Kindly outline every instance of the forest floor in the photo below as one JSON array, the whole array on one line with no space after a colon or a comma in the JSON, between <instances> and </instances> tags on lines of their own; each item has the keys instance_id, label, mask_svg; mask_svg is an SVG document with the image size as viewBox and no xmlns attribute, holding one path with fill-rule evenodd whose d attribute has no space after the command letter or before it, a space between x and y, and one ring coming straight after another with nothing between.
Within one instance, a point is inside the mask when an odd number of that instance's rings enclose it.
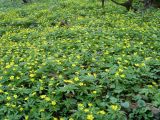
<instances>
[{"instance_id":1,"label":"forest floor","mask_svg":"<svg viewBox=\"0 0 160 120\"><path fill-rule=\"evenodd\" d=\"M158 120L160 115L160 35L160 9L150 9L143 11L139 11L135 12L131 11L127 12L124 8L113 3L107 2L104 9L101 8L100 2L92 0L40 0L36 0L27 4L22 4L20 1L0 0L0 119L11 120L21 120L25 119L32 120L64 120L94 120L123 120L127 119L134 120Z\"/></svg>"}]
</instances>

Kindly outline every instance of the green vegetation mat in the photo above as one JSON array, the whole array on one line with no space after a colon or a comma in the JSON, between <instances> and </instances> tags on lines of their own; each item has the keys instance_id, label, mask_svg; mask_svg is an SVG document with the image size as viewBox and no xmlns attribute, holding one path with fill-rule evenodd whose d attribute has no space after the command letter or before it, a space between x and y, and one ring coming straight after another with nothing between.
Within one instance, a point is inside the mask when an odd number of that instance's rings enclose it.
<instances>
[{"instance_id":1,"label":"green vegetation mat","mask_svg":"<svg viewBox=\"0 0 160 120\"><path fill-rule=\"evenodd\" d=\"M127 12L124 8L108 1L104 9L101 8L100 2L92 0L36 0L31 3L21 5L21 1L0 0L0 120L94 120L123 120L127 119L132 120L158 120L160 115L160 25L160 9L149 9L145 11L139 11L135 13L132 11Z\"/></svg>"}]
</instances>

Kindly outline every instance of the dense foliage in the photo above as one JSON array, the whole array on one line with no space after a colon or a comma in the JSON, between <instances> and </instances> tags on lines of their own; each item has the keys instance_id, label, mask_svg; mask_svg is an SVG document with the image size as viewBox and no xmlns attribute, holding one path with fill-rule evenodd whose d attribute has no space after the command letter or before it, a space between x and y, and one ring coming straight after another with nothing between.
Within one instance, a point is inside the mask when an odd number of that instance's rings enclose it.
<instances>
[{"instance_id":1,"label":"dense foliage","mask_svg":"<svg viewBox=\"0 0 160 120\"><path fill-rule=\"evenodd\" d=\"M33 1L29 4L23 5L19 2L7 2L10 0L0 0L0 34L0 119L5 120L57 120L94 120L123 120L128 119L133 120L148 120L159 119L160 107L160 30L160 13L159 9L149 9L144 12L139 11L135 13L131 11L127 12L125 9L110 2L107 3L107 7L104 9L101 8L101 3L90 0L55 0Z\"/></svg>"}]
</instances>

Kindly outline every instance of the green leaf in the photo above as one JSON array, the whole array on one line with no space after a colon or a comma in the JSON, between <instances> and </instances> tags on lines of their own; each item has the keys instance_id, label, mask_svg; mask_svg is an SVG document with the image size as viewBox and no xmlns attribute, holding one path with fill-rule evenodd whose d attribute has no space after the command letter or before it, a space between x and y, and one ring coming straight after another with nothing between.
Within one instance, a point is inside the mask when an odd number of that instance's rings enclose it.
<instances>
[{"instance_id":1,"label":"green leaf","mask_svg":"<svg viewBox=\"0 0 160 120\"><path fill-rule=\"evenodd\" d=\"M138 100L138 106L140 107L144 107L146 104L144 100Z\"/></svg>"},{"instance_id":2,"label":"green leaf","mask_svg":"<svg viewBox=\"0 0 160 120\"><path fill-rule=\"evenodd\" d=\"M123 102L122 101L121 106L125 108L129 108L130 104L129 106L129 102Z\"/></svg>"},{"instance_id":3,"label":"green leaf","mask_svg":"<svg viewBox=\"0 0 160 120\"><path fill-rule=\"evenodd\" d=\"M119 100L117 98L113 97L110 98L110 99L112 103L115 103Z\"/></svg>"}]
</instances>

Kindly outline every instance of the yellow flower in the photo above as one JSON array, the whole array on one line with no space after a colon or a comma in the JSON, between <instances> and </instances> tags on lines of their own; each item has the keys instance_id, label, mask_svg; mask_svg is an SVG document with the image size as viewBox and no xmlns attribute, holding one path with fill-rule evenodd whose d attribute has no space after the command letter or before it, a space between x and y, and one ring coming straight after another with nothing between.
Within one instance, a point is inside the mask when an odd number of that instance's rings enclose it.
<instances>
[{"instance_id":1,"label":"yellow flower","mask_svg":"<svg viewBox=\"0 0 160 120\"><path fill-rule=\"evenodd\" d=\"M140 42L141 46L143 43L144 42Z\"/></svg>"},{"instance_id":2,"label":"yellow flower","mask_svg":"<svg viewBox=\"0 0 160 120\"><path fill-rule=\"evenodd\" d=\"M120 66L121 62L120 61L117 62Z\"/></svg>"},{"instance_id":3,"label":"yellow flower","mask_svg":"<svg viewBox=\"0 0 160 120\"><path fill-rule=\"evenodd\" d=\"M74 73L78 75L79 73L80 72L76 72Z\"/></svg>"},{"instance_id":4,"label":"yellow flower","mask_svg":"<svg viewBox=\"0 0 160 120\"><path fill-rule=\"evenodd\" d=\"M77 77L74 78L75 81L79 81L79 78Z\"/></svg>"},{"instance_id":5,"label":"yellow flower","mask_svg":"<svg viewBox=\"0 0 160 120\"><path fill-rule=\"evenodd\" d=\"M8 95L7 100L11 100L11 97L9 96Z\"/></svg>"},{"instance_id":6,"label":"yellow flower","mask_svg":"<svg viewBox=\"0 0 160 120\"><path fill-rule=\"evenodd\" d=\"M10 76L10 80L14 80L14 76Z\"/></svg>"},{"instance_id":7,"label":"yellow flower","mask_svg":"<svg viewBox=\"0 0 160 120\"><path fill-rule=\"evenodd\" d=\"M30 98L27 97L23 100L28 100Z\"/></svg>"},{"instance_id":8,"label":"yellow flower","mask_svg":"<svg viewBox=\"0 0 160 120\"><path fill-rule=\"evenodd\" d=\"M31 81L34 82L36 80L32 78Z\"/></svg>"},{"instance_id":9,"label":"yellow flower","mask_svg":"<svg viewBox=\"0 0 160 120\"><path fill-rule=\"evenodd\" d=\"M44 79L48 76L42 76L43 80Z\"/></svg>"},{"instance_id":10,"label":"yellow flower","mask_svg":"<svg viewBox=\"0 0 160 120\"><path fill-rule=\"evenodd\" d=\"M109 51L105 51L105 53L103 54L108 55L109 53Z\"/></svg>"},{"instance_id":11,"label":"yellow flower","mask_svg":"<svg viewBox=\"0 0 160 120\"><path fill-rule=\"evenodd\" d=\"M119 72L116 72L115 76L119 76Z\"/></svg>"},{"instance_id":12,"label":"yellow flower","mask_svg":"<svg viewBox=\"0 0 160 120\"><path fill-rule=\"evenodd\" d=\"M65 83L69 83L73 84L74 82L71 80L64 80Z\"/></svg>"},{"instance_id":13,"label":"yellow flower","mask_svg":"<svg viewBox=\"0 0 160 120\"><path fill-rule=\"evenodd\" d=\"M98 92L96 91L91 92L94 94L95 94Z\"/></svg>"},{"instance_id":14,"label":"yellow flower","mask_svg":"<svg viewBox=\"0 0 160 120\"><path fill-rule=\"evenodd\" d=\"M115 111L117 111L119 109L118 105L111 105L111 109Z\"/></svg>"},{"instance_id":15,"label":"yellow flower","mask_svg":"<svg viewBox=\"0 0 160 120\"><path fill-rule=\"evenodd\" d=\"M45 89L41 86L40 89L41 90Z\"/></svg>"},{"instance_id":16,"label":"yellow flower","mask_svg":"<svg viewBox=\"0 0 160 120\"><path fill-rule=\"evenodd\" d=\"M141 63L140 65L141 67L145 66L145 63Z\"/></svg>"},{"instance_id":17,"label":"yellow flower","mask_svg":"<svg viewBox=\"0 0 160 120\"><path fill-rule=\"evenodd\" d=\"M7 103L4 105L9 106L10 106L10 103Z\"/></svg>"},{"instance_id":18,"label":"yellow flower","mask_svg":"<svg viewBox=\"0 0 160 120\"><path fill-rule=\"evenodd\" d=\"M54 80L54 78L49 79L52 80Z\"/></svg>"},{"instance_id":19,"label":"yellow flower","mask_svg":"<svg viewBox=\"0 0 160 120\"><path fill-rule=\"evenodd\" d=\"M34 92L33 91L32 96L36 95L36 92Z\"/></svg>"},{"instance_id":20,"label":"yellow flower","mask_svg":"<svg viewBox=\"0 0 160 120\"><path fill-rule=\"evenodd\" d=\"M117 71L122 72L123 72L123 68L122 70L121 68Z\"/></svg>"},{"instance_id":21,"label":"yellow flower","mask_svg":"<svg viewBox=\"0 0 160 120\"><path fill-rule=\"evenodd\" d=\"M119 76L122 78L125 78L125 74L123 74Z\"/></svg>"},{"instance_id":22,"label":"yellow flower","mask_svg":"<svg viewBox=\"0 0 160 120\"><path fill-rule=\"evenodd\" d=\"M61 79L64 77L61 75L57 76Z\"/></svg>"},{"instance_id":23,"label":"yellow flower","mask_svg":"<svg viewBox=\"0 0 160 120\"><path fill-rule=\"evenodd\" d=\"M52 101L51 103L53 106L56 105L56 101Z\"/></svg>"},{"instance_id":24,"label":"yellow flower","mask_svg":"<svg viewBox=\"0 0 160 120\"><path fill-rule=\"evenodd\" d=\"M85 106L81 103L79 103L78 105L79 107L83 107Z\"/></svg>"},{"instance_id":25,"label":"yellow flower","mask_svg":"<svg viewBox=\"0 0 160 120\"><path fill-rule=\"evenodd\" d=\"M80 20L84 19L84 17L80 16L79 15L77 19Z\"/></svg>"},{"instance_id":26,"label":"yellow flower","mask_svg":"<svg viewBox=\"0 0 160 120\"><path fill-rule=\"evenodd\" d=\"M58 118L54 117L53 120L58 120Z\"/></svg>"},{"instance_id":27,"label":"yellow flower","mask_svg":"<svg viewBox=\"0 0 160 120\"><path fill-rule=\"evenodd\" d=\"M25 117L25 120L29 120L29 116L27 114Z\"/></svg>"},{"instance_id":28,"label":"yellow flower","mask_svg":"<svg viewBox=\"0 0 160 120\"><path fill-rule=\"evenodd\" d=\"M83 104L79 103L78 106L79 109L82 110L83 110L84 106Z\"/></svg>"},{"instance_id":29,"label":"yellow flower","mask_svg":"<svg viewBox=\"0 0 160 120\"><path fill-rule=\"evenodd\" d=\"M3 93L4 91L0 89L0 93Z\"/></svg>"},{"instance_id":30,"label":"yellow flower","mask_svg":"<svg viewBox=\"0 0 160 120\"><path fill-rule=\"evenodd\" d=\"M90 115L87 115L87 120L93 120L94 118L92 114L88 114Z\"/></svg>"},{"instance_id":31,"label":"yellow flower","mask_svg":"<svg viewBox=\"0 0 160 120\"><path fill-rule=\"evenodd\" d=\"M60 118L60 120L64 120L64 118Z\"/></svg>"},{"instance_id":32,"label":"yellow flower","mask_svg":"<svg viewBox=\"0 0 160 120\"><path fill-rule=\"evenodd\" d=\"M156 82L152 82L153 85L157 87L158 87L158 86Z\"/></svg>"},{"instance_id":33,"label":"yellow flower","mask_svg":"<svg viewBox=\"0 0 160 120\"><path fill-rule=\"evenodd\" d=\"M45 97L46 102L47 101L48 101L52 100L48 97Z\"/></svg>"},{"instance_id":34,"label":"yellow flower","mask_svg":"<svg viewBox=\"0 0 160 120\"><path fill-rule=\"evenodd\" d=\"M77 65L73 64L72 63L72 67L75 67Z\"/></svg>"},{"instance_id":35,"label":"yellow flower","mask_svg":"<svg viewBox=\"0 0 160 120\"><path fill-rule=\"evenodd\" d=\"M81 56L79 55L76 56L79 60Z\"/></svg>"},{"instance_id":36,"label":"yellow flower","mask_svg":"<svg viewBox=\"0 0 160 120\"><path fill-rule=\"evenodd\" d=\"M13 71L16 71L16 68L13 68Z\"/></svg>"},{"instance_id":37,"label":"yellow flower","mask_svg":"<svg viewBox=\"0 0 160 120\"><path fill-rule=\"evenodd\" d=\"M153 86L152 85L148 85L148 88L153 88Z\"/></svg>"},{"instance_id":38,"label":"yellow flower","mask_svg":"<svg viewBox=\"0 0 160 120\"><path fill-rule=\"evenodd\" d=\"M103 110L99 111L98 113L103 115L107 113Z\"/></svg>"},{"instance_id":39,"label":"yellow flower","mask_svg":"<svg viewBox=\"0 0 160 120\"><path fill-rule=\"evenodd\" d=\"M96 61L96 59L94 58L91 59L94 61Z\"/></svg>"},{"instance_id":40,"label":"yellow flower","mask_svg":"<svg viewBox=\"0 0 160 120\"><path fill-rule=\"evenodd\" d=\"M35 78L35 74L30 74L29 76L33 78L34 76Z\"/></svg>"},{"instance_id":41,"label":"yellow flower","mask_svg":"<svg viewBox=\"0 0 160 120\"><path fill-rule=\"evenodd\" d=\"M53 120L58 120L58 118L54 117Z\"/></svg>"},{"instance_id":42,"label":"yellow flower","mask_svg":"<svg viewBox=\"0 0 160 120\"><path fill-rule=\"evenodd\" d=\"M46 95L41 95L40 98L42 98L42 99L46 97Z\"/></svg>"},{"instance_id":43,"label":"yellow flower","mask_svg":"<svg viewBox=\"0 0 160 120\"><path fill-rule=\"evenodd\" d=\"M92 103L88 103L89 108L90 107L94 105Z\"/></svg>"},{"instance_id":44,"label":"yellow flower","mask_svg":"<svg viewBox=\"0 0 160 120\"><path fill-rule=\"evenodd\" d=\"M11 67L11 65L7 65L6 67L7 69Z\"/></svg>"},{"instance_id":45,"label":"yellow flower","mask_svg":"<svg viewBox=\"0 0 160 120\"><path fill-rule=\"evenodd\" d=\"M17 106L15 105L11 105L12 108L15 108Z\"/></svg>"},{"instance_id":46,"label":"yellow flower","mask_svg":"<svg viewBox=\"0 0 160 120\"><path fill-rule=\"evenodd\" d=\"M137 67L141 66L139 64L135 64L136 68Z\"/></svg>"},{"instance_id":47,"label":"yellow flower","mask_svg":"<svg viewBox=\"0 0 160 120\"><path fill-rule=\"evenodd\" d=\"M121 61L122 61L122 58L120 57L116 58Z\"/></svg>"},{"instance_id":48,"label":"yellow flower","mask_svg":"<svg viewBox=\"0 0 160 120\"><path fill-rule=\"evenodd\" d=\"M84 109L84 112L89 112L89 109Z\"/></svg>"},{"instance_id":49,"label":"yellow flower","mask_svg":"<svg viewBox=\"0 0 160 120\"><path fill-rule=\"evenodd\" d=\"M23 111L24 108L23 109L22 107L18 110Z\"/></svg>"},{"instance_id":50,"label":"yellow flower","mask_svg":"<svg viewBox=\"0 0 160 120\"><path fill-rule=\"evenodd\" d=\"M94 72L93 75L96 79L97 76L96 72L95 74Z\"/></svg>"},{"instance_id":51,"label":"yellow flower","mask_svg":"<svg viewBox=\"0 0 160 120\"><path fill-rule=\"evenodd\" d=\"M92 76L92 74L90 73L88 73L88 76Z\"/></svg>"},{"instance_id":52,"label":"yellow flower","mask_svg":"<svg viewBox=\"0 0 160 120\"><path fill-rule=\"evenodd\" d=\"M109 69L105 69L106 72L109 72Z\"/></svg>"},{"instance_id":53,"label":"yellow flower","mask_svg":"<svg viewBox=\"0 0 160 120\"><path fill-rule=\"evenodd\" d=\"M39 82L43 83L43 80L41 79L39 79Z\"/></svg>"},{"instance_id":54,"label":"yellow flower","mask_svg":"<svg viewBox=\"0 0 160 120\"><path fill-rule=\"evenodd\" d=\"M12 96L16 99L18 96L16 95Z\"/></svg>"},{"instance_id":55,"label":"yellow flower","mask_svg":"<svg viewBox=\"0 0 160 120\"><path fill-rule=\"evenodd\" d=\"M82 82L80 82L79 85L82 86L85 84Z\"/></svg>"},{"instance_id":56,"label":"yellow flower","mask_svg":"<svg viewBox=\"0 0 160 120\"><path fill-rule=\"evenodd\" d=\"M46 110L42 108L43 109L38 110L41 112L44 112Z\"/></svg>"},{"instance_id":57,"label":"yellow flower","mask_svg":"<svg viewBox=\"0 0 160 120\"><path fill-rule=\"evenodd\" d=\"M128 60L124 60L125 63L129 63L129 61Z\"/></svg>"}]
</instances>

